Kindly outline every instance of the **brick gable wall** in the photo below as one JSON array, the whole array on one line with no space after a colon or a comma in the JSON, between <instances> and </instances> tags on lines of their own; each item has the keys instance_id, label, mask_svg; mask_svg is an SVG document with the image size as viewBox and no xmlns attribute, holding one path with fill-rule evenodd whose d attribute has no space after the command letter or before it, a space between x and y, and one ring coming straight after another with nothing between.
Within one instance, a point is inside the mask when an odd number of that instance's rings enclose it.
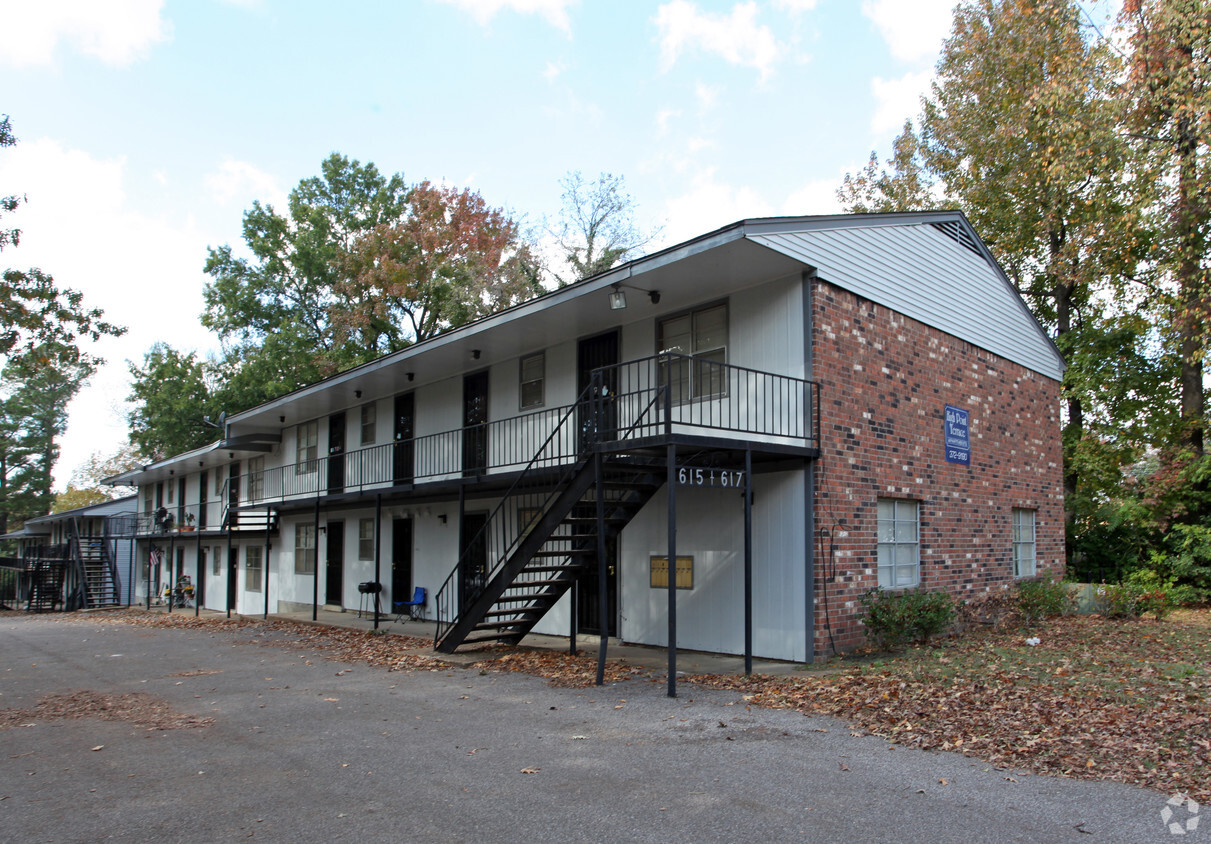
<instances>
[{"instance_id":1,"label":"brick gable wall","mask_svg":"<svg viewBox=\"0 0 1211 844\"><path fill-rule=\"evenodd\" d=\"M966 598L1013 585L1012 510L1018 507L1036 510L1037 572L1062 574L1065 554L1058 382L820 280L813 282L813 379L821 383L821 456L817 466L816 520L815 641L818 655L864 644L859 597L877 585L876 538L877 499L885 496L919 501L921 586ZM947 403L970 411L971 466L945 461L942 417Z\"/></svg>"}]
</instances>

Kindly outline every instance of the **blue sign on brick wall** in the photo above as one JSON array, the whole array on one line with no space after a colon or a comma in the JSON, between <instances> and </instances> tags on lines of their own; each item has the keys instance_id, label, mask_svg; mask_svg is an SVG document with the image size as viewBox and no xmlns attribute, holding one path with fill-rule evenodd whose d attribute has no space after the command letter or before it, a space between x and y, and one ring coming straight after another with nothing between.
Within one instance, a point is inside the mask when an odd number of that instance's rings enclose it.
<instances>
[{"instance_id":1,"label":"blue sign on brick wall","mask_svg":"<svg viewBox=\"0 0 1211 844\"><path fill-rule=\"evenodd\" d=\"M969 466L970 459L969 412L946 404L945 409L944 436L946 461Z\"/></svg>"}]
</instances>

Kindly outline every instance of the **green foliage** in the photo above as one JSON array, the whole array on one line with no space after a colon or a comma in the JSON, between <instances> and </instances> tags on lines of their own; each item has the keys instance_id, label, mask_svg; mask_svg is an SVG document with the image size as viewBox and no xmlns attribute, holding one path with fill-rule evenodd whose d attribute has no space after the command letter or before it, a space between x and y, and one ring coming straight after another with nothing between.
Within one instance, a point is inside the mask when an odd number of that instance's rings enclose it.
<instances>
[{"instance_id":1,"label":"green foliage","mask_svg":"<svg viewBox=\"0 0 1211 844\"><path fill-rule=\"evenodd\" d=\"M128 399L133 404L128 416L131 442L143 453L157 459L197 448L218 438L221 433L203 423L204 416L219 414L213 407L203 362L193 353L181 353L162 343L156 343L145 356L142 368L129 363L133 389Z\"/></svg>"},{"instance_id":2,"label":"green foliage","mask_svg":"<svg viewBox=\"0 0 1211 844\"><path fill-rule=\"evenodd\" d=\"M930 592L920 589L901 592L889 592L876 588L862 596L860 602L866 613L862 621L869 636L882 646L892 648L911 642L928 642L930 638L949 630L956 618L955 600L945 592Z\"/></svg>"},{"instance_id":3,"label":"green foliage","mask_svg":"<svg viewBox=\"0 0 1211 844\"><path fill-rule=\"evenodd\" d=\"M1211 525L1197 524L1173 524L1164 538L1162 548L1152 551L1149 557L1147 567L1132 574L1142 577L1144 572L1152 574L1159 583L1168 587L1173 593L1176 601L1182 604L1211 601ZM1136 582L1146 582L1138 577Z\"/></svg>"},{"instance_id":4,"label":"green foliage","mask_svg":"<svg viewBox=\"0 0 1211 844\"><path fill-rule=\"evenodd\" d=\"M1032 623L1047 618L1066 615L1072 612L1075 606L1074 596L1065 583L1049 578L1021 581L1017 586L1017 598L1018 608L1027 622Z\"/></svg>"},{"instance_id":5,"label":"green foliage","mask_svg":"<svg viewBox=\"0 0 1211 844\"><path fill-rule=\"evenodd\" d=\"M1109 618L1123 619L1138 618L1144 613L1144 605L1142 599L1144 590L1137 586L1129 584L1101 584L1095 588L1094 593L1097 603L1098 611L1103 615Z\"/></svg>"},{"instance_id":6,"label":"green foliage","mask_svg":"<svg viewBox=\"0 0 1211 844\"><path fill-rule=\"evenodd\" d=\"M885 162L891 170L880 167L877 153L872 151L866 167L856 174L846 174L842 186L837 192L837 197L847 213L879 213L922 210L945 206L934 193L936 178L925 166L921 141L914 129L912 120L906 120L902 132L893 142L893 156Z\"/></svg>"}]
</instances>

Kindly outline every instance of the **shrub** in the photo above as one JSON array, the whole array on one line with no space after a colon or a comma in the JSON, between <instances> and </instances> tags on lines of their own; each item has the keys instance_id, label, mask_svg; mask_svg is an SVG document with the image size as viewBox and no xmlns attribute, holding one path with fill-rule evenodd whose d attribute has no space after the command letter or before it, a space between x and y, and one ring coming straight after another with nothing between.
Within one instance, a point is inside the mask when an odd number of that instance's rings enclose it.
<instances>
[{"instance_id":1,"label":"shrub","mask_svg":"<svg viewBox=\"0 0 1211 844\"><path fill-rule=\"evenodd\" d=\"M1130 584L1101 584L1094 589L1098 604L1098 611L1103 615L1109 618L1139 618L1143 612L1142 597L1145 591L1140 587Z\"/></svg>"},{"instance_id":2,"label":"shrub","mask_svg":"<svg viewBox=\"0 0 1211 844\"><path fill-rule=\"evenodd\" d=\"M920 589L902 592L889 592L876 589L863 595L860 602L867 613L862 622L870 636L882 646L892 648L911 642L927 642L931 637L947 631L956 620L955 601L945 592L927 592Z\"/></svg>"},{"instance_id":3,"label":"shrub","mask_svg":"<svg viewBox=\"0 0 1211 844\"><path fill-rule=\"evenodd\" d=\"M1017 595L1018 607L1026 623L1036 622L1045 618L1070 614L1074 608L1075 600L1067 585L1050 577L1020 582L1017 586Z\"/></svg>"}]
</instances>

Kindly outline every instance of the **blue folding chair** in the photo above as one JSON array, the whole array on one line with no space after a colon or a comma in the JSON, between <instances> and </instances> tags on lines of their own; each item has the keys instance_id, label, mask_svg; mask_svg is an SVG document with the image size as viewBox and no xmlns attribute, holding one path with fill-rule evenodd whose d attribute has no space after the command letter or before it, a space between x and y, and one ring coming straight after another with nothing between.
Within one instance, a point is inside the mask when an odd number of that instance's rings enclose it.
<instances>
[{"instance_id":1,"label":"blue folding chair","mask_svg":"<svg viewBox=\"0 0 1211 844\"><path fill-rule=\"evenodd\" d=\"M394 602L394 607L396 612L395 622L403 621L405 614L409 620L416 620L418 610L424 606L426 601L426 588L417 586L411 600L406 602Z\"/></svg>"}]
</instances>

